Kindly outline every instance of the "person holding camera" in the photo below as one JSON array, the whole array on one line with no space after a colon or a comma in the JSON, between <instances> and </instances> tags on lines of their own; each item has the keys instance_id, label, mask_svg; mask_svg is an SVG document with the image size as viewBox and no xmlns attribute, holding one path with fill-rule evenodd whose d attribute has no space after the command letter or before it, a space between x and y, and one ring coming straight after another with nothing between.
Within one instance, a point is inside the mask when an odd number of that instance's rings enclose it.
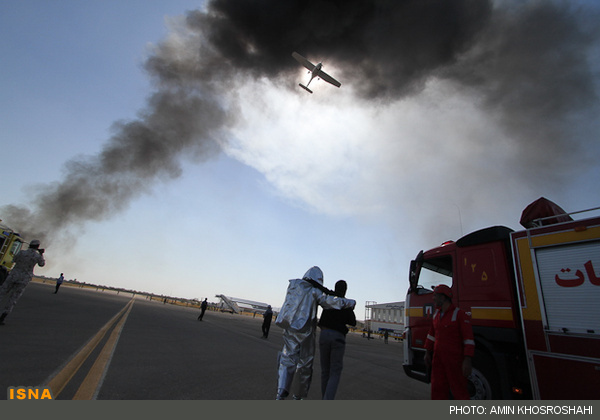
<instances>
[{"instance_id":1,"label":"person holding camera","mask_svg":"<svg viewBox=\"0 0 600 420\"><path fill-rule=\"evenodd\" d=\"M29 245L28 249L19 251L14 259L15 265L9 274L6 280L0 288L0 304L7 298L8 298L0 315L0 325L4 325L4 319L9 315L31 280L33 276L33 271L36 264L42 267L46 264L43 255L45 249L40 249L40 240L32 240Z\"/></svg>"}]
</instances>

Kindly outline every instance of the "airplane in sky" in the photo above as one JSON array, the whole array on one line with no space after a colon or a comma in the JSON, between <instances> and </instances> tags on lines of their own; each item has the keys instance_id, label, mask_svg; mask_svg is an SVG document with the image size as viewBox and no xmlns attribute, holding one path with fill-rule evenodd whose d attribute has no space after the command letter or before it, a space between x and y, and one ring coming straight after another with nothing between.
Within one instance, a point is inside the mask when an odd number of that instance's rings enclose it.
<instances>
[{"instance_id":1,"label":"airplane in sky","mask_svg":"<svg viewBox=\"0 0 600 420\"><path fill-rule=\"evenodd\" d=\"M306 86L300 83L299 82L299 86L306 90L310 93L314 93L307 87L310 83L315 77L320 78L333 85L337 87L341 87L341 83L326 73L322 69L322 63L318 63L317 65L312 64L309 60L297 53L293 51L292 55L295 59L312 73L309 81Z\"/></svg>"}]
</instances>

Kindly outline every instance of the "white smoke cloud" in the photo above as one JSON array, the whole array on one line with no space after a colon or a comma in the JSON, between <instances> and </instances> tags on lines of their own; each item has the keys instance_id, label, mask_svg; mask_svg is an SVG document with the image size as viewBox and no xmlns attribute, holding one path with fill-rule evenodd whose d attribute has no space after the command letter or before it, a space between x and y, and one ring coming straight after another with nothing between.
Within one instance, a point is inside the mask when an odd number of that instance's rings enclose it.
<instances>
[{"instance_id":1,"label":"white smoke cloud","mask_svg":"<svg viewBox=\"0 0 600 420\"><path fill-rule=\"evenodd\" d=\"M290 92L274 83L264 79L251 82L246 80L236 90L243 122L232 131L235 139L224 151L261 172L279 195L299 206L328 215L386 221L390 227L424 235L432 241L439 240L441 226L448 226L449 234L456 238L464 231L501 219L503 215L514 214L512 221L518 220L519 212L528 201L533 201L543 189L543 185L523 179L521 173L513 169L519 158L519 149L475 95L460 91L456 85L448 81L431 80L419 95L386 104L375 105L370 102L355 100L352 85L339 90L320 82L312 96L302 91Z\"/></svg>"}]
</instances>

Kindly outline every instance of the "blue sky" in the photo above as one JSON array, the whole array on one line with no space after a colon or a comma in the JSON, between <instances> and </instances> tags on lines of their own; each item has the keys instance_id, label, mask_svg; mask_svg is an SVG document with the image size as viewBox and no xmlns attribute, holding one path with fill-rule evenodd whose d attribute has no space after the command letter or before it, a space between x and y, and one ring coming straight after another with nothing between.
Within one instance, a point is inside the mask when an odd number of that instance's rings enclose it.
<instances>
[{"instance_id":1,"label":"blue sky","mask_svg":"<svg viewBox=\"0 0 600 420\"><path fill-rule=\"evenodd\" d=\"M493 116L483 108L477 95L446 81L430 79L421 94L380 105L356 99L357 84L343 82L341 90L315 81L314 94L281 88L282 82L294 86L308 75L299 68L296 79L271 81L263 78L231 80L233 88L223 99L238 104L241 118L222 133L227 138L220 153L202 162L183 155L181 177L153 183L123 210L104 220L93 220L72 227L71 236L47 247L48 265L35 273L55 277L64 271L66 278L188 298L214 298L215 293L265 302L277 307L282 304L288 279L300 277L313 264L323 268L327 287L344 278L349 284L348 296L358 300L358 318L363 318L365 301L388 302L405 300L409 260L419 251L482 227L503 224L517 230L521 210L533 200L545 195L569 211L598 206L598 165L589 162L578 168L555 168L551 180L528 178L513 144ZM25 0L0 2L0 50L3 65L0 81L0 135L4 157L0 170L4 193L0 205L29 203L38 191L63 179L66 163L79 156L96 156L111 135L114 122L135 120L154 88L142 65L157 44L176 32L178 16L202 6L199 1L37 1ZM569 164L598 156L597 143L577 153ZM325 65L328 72L336 76L336 64Z\"/></svg>"}]
</instances>

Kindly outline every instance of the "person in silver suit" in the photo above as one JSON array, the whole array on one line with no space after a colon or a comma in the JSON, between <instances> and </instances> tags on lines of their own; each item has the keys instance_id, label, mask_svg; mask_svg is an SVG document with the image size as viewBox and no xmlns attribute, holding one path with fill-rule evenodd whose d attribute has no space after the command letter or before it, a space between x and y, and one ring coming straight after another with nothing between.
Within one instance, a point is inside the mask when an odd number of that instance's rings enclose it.
<instances>
[{"instance_id":1,"label":"person in silver suit","mask_svg":"<svg viewBox=\"0 0 600 420\"><path fill-rule=\"evenodd\" d=\"M354 308L357 301L336 296L333 292L323 286L323 271L315 265L307 271L302 278L289 280L285 301L276 319L276 325L284 329L283 336L284 346L278 357L278 386L276 399L281 400L288 396L296 371L298 375L298 388L292 398L297 399L306 399L311 384L316 341L317 309L319 305L325 309L337 309Z\"/></svg>"}]
</instances>

